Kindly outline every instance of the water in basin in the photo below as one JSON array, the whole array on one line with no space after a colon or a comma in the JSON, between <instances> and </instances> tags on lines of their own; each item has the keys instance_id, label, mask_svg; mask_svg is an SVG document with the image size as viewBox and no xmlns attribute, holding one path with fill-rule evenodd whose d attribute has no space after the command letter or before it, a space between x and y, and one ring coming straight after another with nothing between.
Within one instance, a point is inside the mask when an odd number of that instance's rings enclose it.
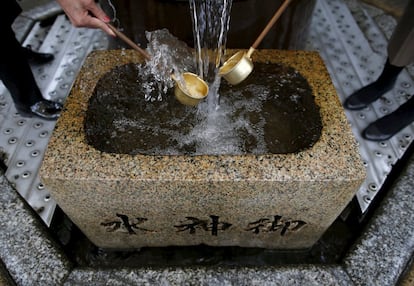
<instances>
[{"instance_id":1,"label":"water in basin","mask_svg":"<svg viewBox=\"0 0 414 286\"><path fill-rule=\"evenodd\" d=\"M143 87L145 83L139 72L138 64L129 64L115 68L100 79L90 100L85 125L88 143L102 151L112 153L157 155L197 155L289 153L296 152L312 146L318 139L322 128L318 107L314 102L312 91L305 78L292 68L277 64L256 64L253 74L241 85L231 86L222 82L219 92L220 96L220 107L213 110L207 109L208 102L204 102L197 108L181 105L173 96L171 89L162 101L146 101L145 91Z\"/></svg>"}]
</instances>

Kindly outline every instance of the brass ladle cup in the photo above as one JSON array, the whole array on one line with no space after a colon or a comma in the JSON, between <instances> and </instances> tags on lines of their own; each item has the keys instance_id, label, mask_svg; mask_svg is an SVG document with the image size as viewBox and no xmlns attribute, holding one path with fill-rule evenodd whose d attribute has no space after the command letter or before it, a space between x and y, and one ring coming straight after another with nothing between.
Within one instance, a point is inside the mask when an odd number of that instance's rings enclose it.
<instances>
[{"instance_id":1,"label":"brass ladle cup","mask_svg":"<svg viewBox=\"0 0 414 286\"><path fill-rule=\"evenodd\" d=\"M195 106L203 99L208 95L209 89L207 83L198 76L192 73L186 72L181 75L181 80L172 75L172 78L175 82L174 94L178 101L184 105ZM130 39L124 34L117 29L113 25L106 23L111 30L122 40L135 50L139 52L146 60L150 60L151 56L147 52L141 48Z\"/></svg>"},{"instance_id":2,"label":"brass ladle cup","mask_svg":"<svg viewBox=\"0 0 414 286\"><path fill-rule=\"evenodd\" d=\"M174 92L176 99L181 103L185 105L192 106L196 106L201 100L207 96L209 89L207 84L199 77L195 73L186 72L181 74L183 80L177 79L173 74L172 77L176 82L176 86Z\"/></svg>"},{"instance_id":3,"label":"brass ladle cup","mask_svg":"<svg viewBox=\"0 0 414 286\"><path fill-rule=\"evenodd\" d=\"M240 51L235 54L227 60L219 70L219 74L227 80L230 84L234 85L238 84L247 78L253 69L253 63L250 57L257 48L263 39L285 10L288 6L292 0L285 0L283 4L279 8L264 29L250 48L247 53Z\"/></svg>"}]
</instances>

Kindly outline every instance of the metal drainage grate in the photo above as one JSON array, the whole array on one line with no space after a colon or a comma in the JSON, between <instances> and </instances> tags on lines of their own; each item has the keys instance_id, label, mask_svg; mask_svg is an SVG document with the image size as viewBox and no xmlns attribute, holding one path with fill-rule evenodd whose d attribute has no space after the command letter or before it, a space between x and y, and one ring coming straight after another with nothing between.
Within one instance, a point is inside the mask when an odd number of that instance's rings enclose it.
<instances>
[{"instance_id":1,"label":"metal drainage grate","mask_svg":"<svg viewBox=\"0 0 414 286\"><path fill-rule=\"evenodd\" d=\"M314 11L308 44L309 48L319 51L328 69L341 101L354 91L376 79L381 70L386 57L387 40L372 18L360 6L352 13L344 0L319 0ZM43 184L39 180L38 173L50 136L56 123L39 119L26 119L19 116L15 110L7 90L0 82L0 150L8 156L6 163L8 167L6 177L13 183L20 194L39 215L46 224L50 224L56 204ZM64 102L87 54L94 49L106 49L109 43L102 31L74 28L64 16L60 14L51 26L43 28L37 20L22 44L44 52L52 52L56 59L50 64L33 67L34 74L45 97L49 99ZM371 122L387 113L391 112L407 99L407 95L414 93L414 82L406 70L399 77L394 89L369 107L361 111L345 111L359 145L360 152L367 170L367 178L356 195L363 213L367 210L371 202L382 186L393 165L404 153L413 140L413 126L407 127L389 141L377 143L367 141L360 137L361 131Z\"/></svg>"},{"instance_id":2,"label":"metal drainage grate","mask_svg":"<svg viewBox=\"0 0 414 286\"><path fill-rule=\"evenodd\" d=\"M309 42L310 48L319 51L328 69L341 101L358 89L375 80L380 74L387 55L386 54L387 40L373 19L360 6L353 15L344 0L319 0L314 11ZM365 212L385 181L393 166L402 156L413 140L413 125L407 127L389 140L377 143L368 141L361 137L362 130L370 123L394 110L407 100L407 95L414 93L414 82L405 69L400 75L393 90L385 94L382 98L363 110L359 111L345 111L359 146L359 149L367 171L367 177L356 195L362 212Z\"/></svg>"},{"instance_id":3,"label":"metal drainage grate","mask_svg":"<svg viewBox=\"0 0 414 286\"><path fill-rule=\"evenodd\" d=\"M38 174L49 139L56 123L36 118L31 119L23 118L17 114L7 89L0 83L0 150L7 155L6 163L8 167L5 175L20 194L39 215L46 224L50 224L56 205L55 201L51 197L47 189L40 181ZM31 66L41 91L45 98L63 103L67 96L85 58L90 51L96 49L106 49L108 45L107 39L103 32L95 30L74 28L64 15L58 15L52 25L44 28L37 20L23 42L23 46L29 45L35 50L55 54L55 60L47 65Z\"/></svg>"}]
</instances>

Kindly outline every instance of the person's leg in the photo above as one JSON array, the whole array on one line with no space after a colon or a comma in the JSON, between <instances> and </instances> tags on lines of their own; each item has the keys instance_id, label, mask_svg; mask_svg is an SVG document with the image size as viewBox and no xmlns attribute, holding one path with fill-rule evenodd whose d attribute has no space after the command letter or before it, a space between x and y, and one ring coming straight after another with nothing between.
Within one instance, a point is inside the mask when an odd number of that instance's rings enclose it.
<instances>
[{"instance_id":1,"label":"person's leg","mask_svg":"<svg viewBox=\"0 0 414 286\"><path fill-rule=\"evenodd\" d=\"M4 52L0 57L0 78L10 93L17 110L25 112L30 114L30 106L34 104L38 101L42 100L39 89L36 83L29 65L21 51L21 47L14 35L13 31L10 29L4 33L5 40L3 45Z\"/></svg>"},{"instance_id":2,"label":"person's leg","mask_svg":"<svg viewBox=\"0 0 414 286\"><path fill-rule=\"evenodd\" d=\"M11 95L17 111L23 116L27 116L36 115L46 119L56 119L59 115L61 108L60 104L48 101L43 98L35 80L31 69L20 43L16 39L14 33L11 28L6 28L2 27L2 45L3 51L0 55L0 79L9 91Z\"/></svg>"},{"instance_id":3,"label":"person's leg","mask_svg":"<svg viewBox=\"0 0 414 286\"><path fill-rule=\"evenodd\" d=\"M387 50L391 65L400 66L404 67L414 62L414 0L410 0L410 1L405 9L404 13L395 29L389 42Z\"/></svg>"},{"instance_id":4,"label":"person's leg","mask_svg":"<svg viewBox=\"0 0 414 286\"><path fill-rule=\"evenodd\" d=\"M30 63L39 64L45 64L54 60L54 55L50 53L45 53L34 51L30 45L26 46L21 48L23 48L23 52L25 55L25 56Z\"/></svg>"},{"instance_id":5,"label":"person's leg","mask_svg":"<svg viewBox=\"0 0 414 286\"><path fill-rule=\"evenodd\" d=\"M403 15L399 21L388 44L388 57L382 73L376 81L360 89L347 98L344 103L344 107L350 110L358 110L365 107L379 98L393 87L398 76L403 68L414 61L414 0L411 0L408 4Z\"/></svg>"},{"instance_id":6,"label":"person's leg","mask_svg":"<svg viewBox=\"0 0 414 286\"><path fill-rule=\"evenodd\" d=\"M381 74L376 81L358 90L348 97L344 103L344 107L350 110L359 110L365 108L369 104L373 102L379 98L388 91L392 89L399 74L402 71L403 67L395 66L390 63L388 58Z\"/></svg>"},{"instance_id":7,"label":"person's leg","mask_svg":"<svg viewBox=\"0 0 414 286\"><path fill-rule=\"evenodd\" d=\"M414 0L411 0L407 7L394 32L388 46L388 52L390 60L390 64L400 66L406 66L414 61ZM414 121L414 99L412 95L407 102L402 105L392 113L383 117L372 123L364 130L362 134L365 139L376 141L382 141L390 138Z\"/></svg>"},{"instance_id":8,"label":"person's leg","mask_svg":"<svg viewBox=\"0 0 414 286\"><path fill-rule=\"evenodd\" d=\"M382 141L390 139L394 135L414 121L414 95L409 100L400 106L397 110L383 117L372 123L363 131L362 135L365 139L373 141Z\"/></svg>"}]
</instances>

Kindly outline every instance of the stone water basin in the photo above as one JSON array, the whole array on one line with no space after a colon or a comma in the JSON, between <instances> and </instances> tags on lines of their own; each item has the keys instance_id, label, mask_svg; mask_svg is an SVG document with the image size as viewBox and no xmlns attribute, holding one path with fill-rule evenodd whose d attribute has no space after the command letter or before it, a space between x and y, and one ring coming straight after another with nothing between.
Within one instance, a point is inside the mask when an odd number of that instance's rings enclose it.
<instances>
[{"instance_id":1,"label":"stone water basin","mask_svg":"<svg viewBox=\"0 0 414 286\"><path fill-rule=\"evenodd\" d=\"M152 153L145 149L128 148L138 142L137 137L121 135L112 138L104 132L94 137L98 130L105 131L112 121L108 102L96 99L96 91L103 82L109 82L107 76L113 71L143 61L133 50L95 51L89 55L80 72L51 138L40 172L41 178L60 207L90 240L99 247L118 249L178 245L198 245L256 247L283 249L302 249L311 247L339 215L355 194L365 178L365 172L353 135L324 64L317 52L267 50L257 51L252 58L260 70L261 64L283 65L296 70L308 83L315 103L306 102L314 117L307 119L313 128L309 141L301 140L306 146L299 145L291 150L276 148L262 154L255 152L247 143L241 154L223 154L219 155L197 154L185 149L179 154ZM271 136L267 142L280 140ZM176 104L172 99L168 99L171 105ZM162 144L157 137L153 142ZM297 126L283 123L282 126ZM101 102L103 109L97 108ZM304 128L300 133L308 131Z\"/></svg>"}]
</instances>

